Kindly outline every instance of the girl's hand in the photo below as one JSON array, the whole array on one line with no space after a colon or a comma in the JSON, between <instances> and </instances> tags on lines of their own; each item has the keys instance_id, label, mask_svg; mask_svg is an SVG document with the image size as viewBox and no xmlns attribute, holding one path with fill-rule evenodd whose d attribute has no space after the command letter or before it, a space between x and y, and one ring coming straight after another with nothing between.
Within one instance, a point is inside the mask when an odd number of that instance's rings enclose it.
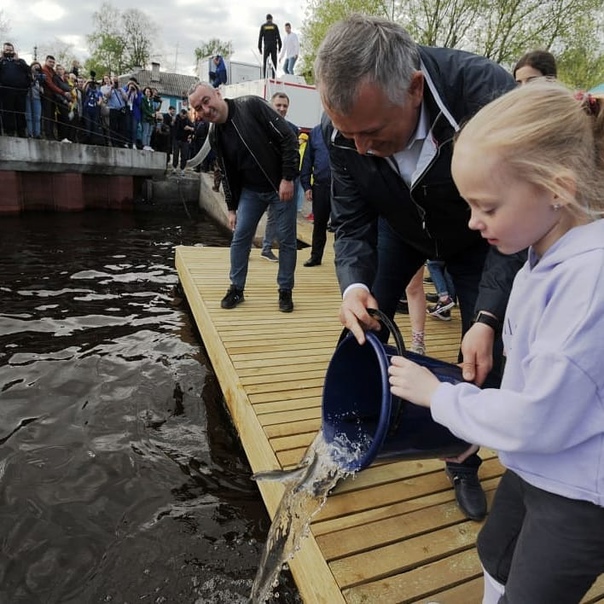
<instances>
[{"instance_id":1,"label":"girl's hand","mask_svg":"<svg viewBox=\"0 0 604 604\"><path fill-rule=\"evenodd\" d=\"M398 356L393 356L391 360L391 364L388 371L389 375L389 381L392 394L418 405L426 407L430 407L431 399L440 382L428 369L402 357Z\"/></svg>"}]
</instances>

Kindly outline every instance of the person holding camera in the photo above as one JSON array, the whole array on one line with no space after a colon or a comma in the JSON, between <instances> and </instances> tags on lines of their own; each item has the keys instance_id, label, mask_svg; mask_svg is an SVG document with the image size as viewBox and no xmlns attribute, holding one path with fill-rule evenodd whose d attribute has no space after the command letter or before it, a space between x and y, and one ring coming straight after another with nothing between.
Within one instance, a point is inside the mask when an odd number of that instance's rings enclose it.
<instances>
[{"instance_id":1,"label":"person holding camera","mask_svg":"<svg viewBox=\"0 0 604 604\"><path fill-rule=\"evenodd\" d=\"M153 101L153 93L151 87L145 87L143 91L142 104L141 102L142 114L142 136L143 150L149 151L153 151L151 144L151 137L155 123L155 111Z\"/></svg>"},{"instance_id":2,"label":"person holding camera","mask_svg":"<svg viewBox=\"0 0 604 604\"><path fill-rule=\"evenodd\" d=\"M141 105L142 101L142 94L137 81L134 77L131 77L126 87L126 91L128 102L128 106L130 110L130 124L129 128L130 138L133 150L137 148L137 142L142 139L141 125L142 113Z\"/></svg>"},{"instance_id":3,"label":"person holding camera","mask_svg":"<svg viewBox=\"0 0 604 604\"><path fill-rule=\"evenodd\" d=\"M30 68L24 60L19 58L12 43L6 42L3 46L3 52L0 61L0 105L1 111L0 116L3 135L26 137L26 98L31 82L31 75Z\"/></svg>"},{"instance_id":4,"label":"person holding camera","mask_svg":"<svg viewBox=\"0 0 604 604\"><path fill-rule=\"evenodd\" d=\"M31 84L26 95L26 113L27 135L32 138L41 138L41 113L42 109L41 100L42 90L45 77L42 71L42 67L39 62L35 61L30 65L31 73Z\"/></svg>"},{"instance_id":5,"label":"person holding camera","mask_svg":"<svg viewBox=\"0 0 604 604\"><path fill-rule=\"evenodd\" d=\"M128 134L129 111L127 94L125 90L119 86L119 81L117 76L113 76L111 86L105 94L105 99L109 112L109 136L112 147L128 146L127 143L129 139Z\"/></svg>"},{"instance_id":6,"label":"person holding camera","mask_svg":"<svg viewBox=\"0 0 604 604\"><path fill-rule=\"evenodd\" d=\"M100 114L103 97L99 84L96 81L96 72L92 71L90 73L91 79L87 81L84 87L82 97L82 114L85 133L83 142L86 144L93 144L98 145L102 144L102 137L101 118Z\"/></svg>"}]
</instances>

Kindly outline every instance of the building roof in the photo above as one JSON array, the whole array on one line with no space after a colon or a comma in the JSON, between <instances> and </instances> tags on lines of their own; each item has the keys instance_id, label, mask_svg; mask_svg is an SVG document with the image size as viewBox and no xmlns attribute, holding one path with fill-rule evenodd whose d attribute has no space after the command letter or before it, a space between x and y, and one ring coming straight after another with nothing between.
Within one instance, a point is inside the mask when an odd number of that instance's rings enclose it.
<instances>
[{"instance_id":1,"label":"building roof","mask_svg":"<svg viewBox=\"0 0 604 604\"><path fill-rule=\"evenodd\" d=\"M152 63L152 69L150 70L135 67L130 73L119 76L120 85L125 84L130 77L135 76L141 90L148 86L157 89L158 93L165 97L172 97L186 99L188 90L191 86L199 80L196 76L192 76L174 73L160 71L160 63Z\"/></svg>"}]
</instances>

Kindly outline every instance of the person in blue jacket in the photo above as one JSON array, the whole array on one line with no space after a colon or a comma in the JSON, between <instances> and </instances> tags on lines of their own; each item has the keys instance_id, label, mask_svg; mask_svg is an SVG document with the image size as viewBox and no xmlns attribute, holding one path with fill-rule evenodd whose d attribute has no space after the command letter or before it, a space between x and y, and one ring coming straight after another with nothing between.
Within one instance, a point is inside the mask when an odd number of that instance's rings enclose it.
<instances>
[{"instance_id":1,"label":"person in blue jacket","mask_svg":"<svg viewBox=\"0 0 604 604\"><path fill-rule=\"evenodd\" d=\"M307 200L312 202L313 224L311 252L310 257L304 264L305 267L317 266L321 264L327 237L327 227L330 216L331 172L329 162L329 153L322 136L320 123L310 131L309 137L303 157L300 175L300 181Z\"/></svg>"},{"instance_id":2,"label":"person in blue jacket","mask_svg":"<svg viewBox=\"0 0 604 604\"><path fill-rule=\"evenodd\" d=\"M213 68L209 72L209 78L211 83L214 88L218 88L222 84L226 84L227 80L227 69L224 60L221 55L217 54L212 58Z\"/></svg>"},{"instance_id":3,"label":"person in blue jacket","mask_svg":"<svg viewBox=\"0 0 604 604\"><path fill-rule=\"evenodd\" d=\"M463 128L455 146L452 162L453 178L470 209L469 226L507 256L529 246L528 259L515 278L503 324L503 338L507 360L500 389L480 389L469 382L455 385L441 383L429 372L402 357L394 357L389 371L392 394L431 409L432 417L461 438L496 449L506 470L500 481L491 511L478 538L478 551L485 573L484 604L578 604L604 568L604 373L601 366L604 335L604 154L604 103L585 95L580 98L558 83L542 81L518 88L486 106Z\"/></svg>"}]
</instances>

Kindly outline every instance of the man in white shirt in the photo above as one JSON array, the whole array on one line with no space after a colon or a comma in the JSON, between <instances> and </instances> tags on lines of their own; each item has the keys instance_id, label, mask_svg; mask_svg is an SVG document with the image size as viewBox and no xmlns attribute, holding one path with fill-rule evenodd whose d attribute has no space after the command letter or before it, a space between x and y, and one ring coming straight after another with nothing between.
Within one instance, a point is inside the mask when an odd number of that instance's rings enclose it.
<instances>
[{"instance_id":1,"label":"man in white shirt","mask_svg":"<svg viewBox=\"0 0 604 604\"><path fill-rule=\"evenodd\" d=\"M294 74L294 66L298 58L300 48L298 35L291 30L291 24L286 22L285 27L286 34L284 38L283 45L280 55L280 59L285 58L283 66L285 74Z\"/></svg>"}]
</instances>

